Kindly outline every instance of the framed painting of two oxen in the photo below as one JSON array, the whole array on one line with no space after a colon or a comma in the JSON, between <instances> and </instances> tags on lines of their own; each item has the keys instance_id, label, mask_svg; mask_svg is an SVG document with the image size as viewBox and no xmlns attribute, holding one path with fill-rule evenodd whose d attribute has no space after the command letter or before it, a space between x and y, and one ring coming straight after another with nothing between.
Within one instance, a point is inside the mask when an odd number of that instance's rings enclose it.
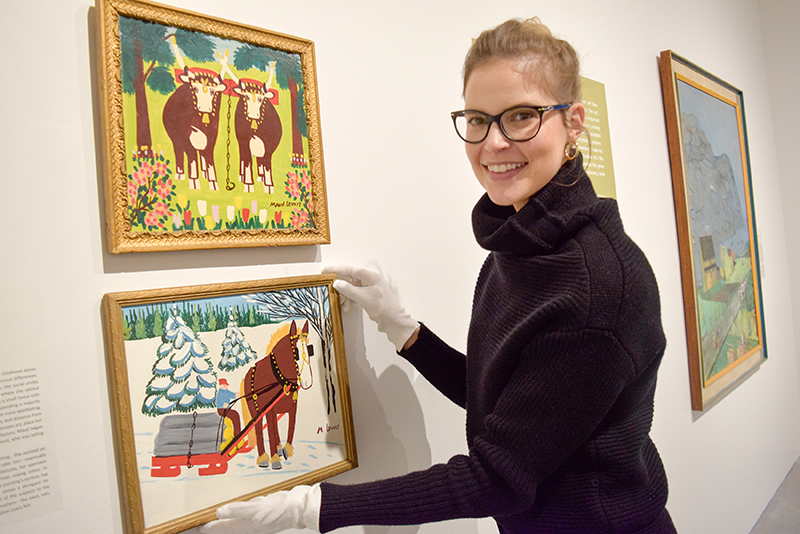
<instances>
[{"instance_id":1,"label":"framed painting of two oxen","mask_svg":"<svg viewBox=\"0 0 800 534\"><path fill-rule=\"evenodd\" d=\"M357 460L338 295L332 287L333 274L107 294L103 306L114 434L123 521L126 534L172 534L213 520L218 505L290 488L299 484L311 484L356 467Z\"/></svg>"},{"instance_id":2,"label":"framed painting of two oxen","mask_svg":"<svg viewBox=\"0 0 800 534\"><path fill-rule=\"evenodd\" d=\"M306 40L139 0L98 0L100 53L98 79L103 112L105 211L108 249L111 253L214 248L321 244L330 242L318 105L313 41Z\"/></svg>"},{"instance_id":3,"label":"framed painting of two oxen","mask_svg":"<svg viewBox=\"0 0 800 534\"><path fill-rule=\"evenodd\" d=\"M713 406L753 374L767 358L767 350L762 299L758 241L742 91L671 51L661 52L660 69L672 172L682 276L691 390L691 402L693 410L702 411Z\"/></svg>"}]
</instances>

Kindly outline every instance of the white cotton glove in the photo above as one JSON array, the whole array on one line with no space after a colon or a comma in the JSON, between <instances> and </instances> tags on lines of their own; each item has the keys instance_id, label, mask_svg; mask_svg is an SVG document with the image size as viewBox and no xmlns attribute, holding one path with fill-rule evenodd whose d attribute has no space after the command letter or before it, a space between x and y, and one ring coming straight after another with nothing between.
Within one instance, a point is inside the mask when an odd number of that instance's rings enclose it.
<instances>
[{"instance_id":1,"label":"white cotton glove","mask_svg":"<svg viewBox=\"0 0 800 534\"><path fill-rule=\"evenodd\" d=\"M335 273L339 279L334 281L333 287L345 297L359 304L367 313L371 320L377 323L378 330L384 333L391 343L395 345L397 352L401 351L404 345L419 327L419 323L408 314L395 298L379 274L365 269L347 265L325 266L322 273ZM347 309L348 304L344 302L342 308Z\"/></svg>"},{"instance_id":2,"label":"white cotton glove","mask_svg":"<svg viewBox=\"0 0 800 534\"><path fill-rule=\"evenodd\" d=\"M318 483L312 486L298 486L289 491L282 491L265 496L254 498L246 502L236 502L225 505L217 509L216 514L219 519L202 526L199 530L204 534L271 534L281 532L287 529L299 529L306 528L318 533L322 490Z\"/></svg>"}]
</instances>

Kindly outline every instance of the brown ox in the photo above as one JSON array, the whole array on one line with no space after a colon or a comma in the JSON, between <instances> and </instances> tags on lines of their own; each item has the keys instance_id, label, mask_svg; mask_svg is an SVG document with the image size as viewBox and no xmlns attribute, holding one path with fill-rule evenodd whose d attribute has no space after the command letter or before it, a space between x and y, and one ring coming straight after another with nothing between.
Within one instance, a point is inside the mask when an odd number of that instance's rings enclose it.
<instances>
[{"instance_id":1,"label":"brown ox","mask_svg":"<svg viewBox=\"0 0 800 534\"><path fill-rule=\"evenodd\" d=\"M272 193L274 189L271 171L272 156L280 141L282 134L281 120L270 99L274 97L274 91L269 88L272 78L270 73L270 81L265 84L254 80L239 80L239 85L232 90L240 96L235 113L235 130L239 146L240 158L239 180L244 184L245 192L254 192L254 174L263 184L265 193ZM253 171L253 158L255 158L256 172Z\"/></svg>"},{"instance_id":2,"label":"brown ox","mask_svg":"<svg viewBox=\"0 0 800 534\"><path fill-rule=\"evenodd\" d=\"M210 190L218 190L213 154L218 132L219 115L221 94L226 88L220 76L210 71L192 70L185 68L178 78L181 83L165 103L163 110L163 122L166 132L173 143L176 161L175 178L182 180L189 174L191 189L200 189L200 171L208 181Z\"/></svg>"}]
</instances>

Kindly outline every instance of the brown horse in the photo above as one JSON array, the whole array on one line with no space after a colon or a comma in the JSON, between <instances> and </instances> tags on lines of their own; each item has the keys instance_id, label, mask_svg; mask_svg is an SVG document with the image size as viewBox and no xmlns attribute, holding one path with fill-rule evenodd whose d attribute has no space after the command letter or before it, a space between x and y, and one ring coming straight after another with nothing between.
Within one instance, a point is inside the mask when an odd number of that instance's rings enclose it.
<instances>
[{"instance_id":1,"label":"brown horse","mask_svg":"<svg viewBox=\"0 0 800 534\"><path fill-rule=\"evenodd\" d=\"M294 320L278 328L272 337L266 351L267 358L262 359L249 369L243 380L241 390L246 400L245 420L264 417L268 432L269 444L269 455L266 454L262 425L259 421L254 427L258 451L257 465L266 468L281 469L280 455L287 459L294 454L292 443L295 432L298 389L309 389L313 383L313 377L309 359L314 350L308 343L308 321L300 333ZM281 414L289 414L289 425L286 446L281 445L277 422Z\"/></svg>"}]
</instances>

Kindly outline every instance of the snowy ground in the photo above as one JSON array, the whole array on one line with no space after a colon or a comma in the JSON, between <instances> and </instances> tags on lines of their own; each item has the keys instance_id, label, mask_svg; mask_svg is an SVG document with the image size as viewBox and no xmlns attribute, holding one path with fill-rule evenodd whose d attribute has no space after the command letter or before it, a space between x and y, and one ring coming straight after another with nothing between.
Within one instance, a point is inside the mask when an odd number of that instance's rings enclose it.
<instances>
[{"instance_id":1,"label":"snowy ground","mask_svg":"<svg viewBox=\"0 0 800 534\"><path fill-rule=\"evenodd\" d=\"M341 413L328 414L321 359L321 344L313 331L309 335L309 342L315 346L316 356L311 358L314 380L312 388L299 391L297 419L294 443L295 455L287 461L282 460L283 468L279 470L259 468L256 463L257 453L254 442L252 451L238 454L230 460L226 474L199 476L197 467L190 469L182 466L180 476L172 478L153 478L150 473L154 441L161 419L143 415L141 409L145 394L145 386L152 376L152 369L160 339L127 341L125 345L134 429L134 437L146 527L151 527L294 478L341 461L347 456ZM234 391L238 390L242 378L252 364L231 372L223 372L215 368L219 362L225 329L200 334L200 338L207 347L218 378L226 378ZM241 329L248 342L261 359L265 356L266 346L274 329L274 324ZM283 417L278 425L281 438L285 442L289 417Z\"/></svg>"}]
</instances>

